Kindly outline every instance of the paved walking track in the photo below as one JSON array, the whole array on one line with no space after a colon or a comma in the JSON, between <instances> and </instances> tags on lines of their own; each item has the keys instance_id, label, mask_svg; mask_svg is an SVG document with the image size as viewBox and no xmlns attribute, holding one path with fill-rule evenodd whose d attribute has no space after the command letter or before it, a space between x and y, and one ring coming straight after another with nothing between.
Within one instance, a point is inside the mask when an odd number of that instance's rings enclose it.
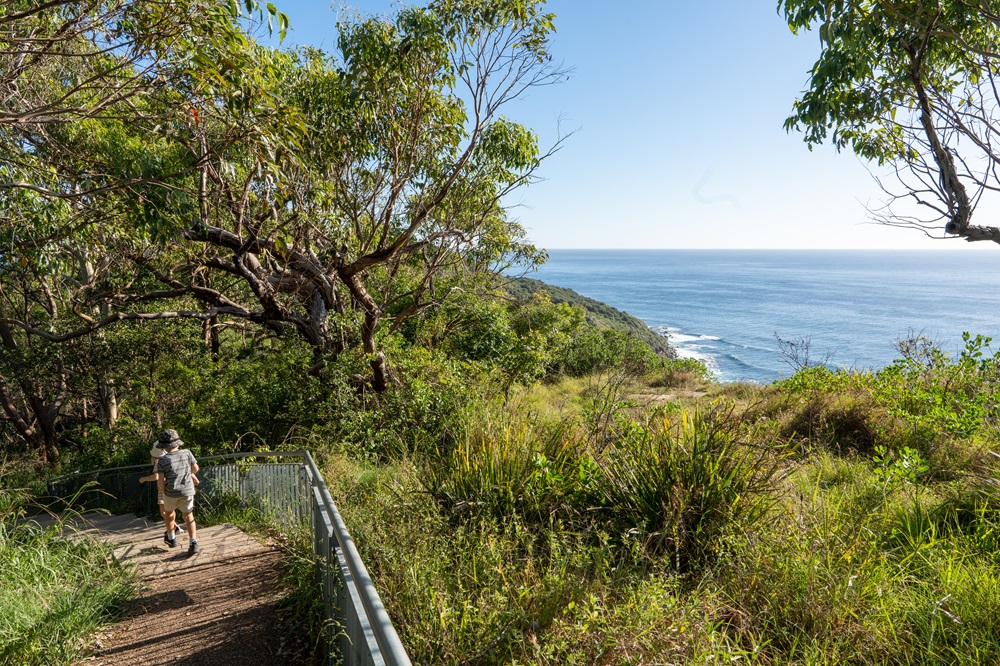
<instances>
[{"instance_id":1,"label":"paved walking track","mask_svg":"<svg viewBox=\"0 0 1000 666\"><path fill-rule=\"evenodd\" d=\"M163 523L127 515L84 514L65 527L68 538L95 537L115 544L115 558L138 566L144 589L127 610L125 619L99 633L90 647L90 655L81 663L87 666L123 666L165 664L226 666L230 664L249 666L289 663L293 658L291 647L283 645L283 636L277 629L277 595L281 588L274 565L281 557L279 550L259 543L234 526L226 524L197 529L201 553L188 557L186 532L177 536L177 548L169 549L163 541Z\"/></svg>"}]
</instances>

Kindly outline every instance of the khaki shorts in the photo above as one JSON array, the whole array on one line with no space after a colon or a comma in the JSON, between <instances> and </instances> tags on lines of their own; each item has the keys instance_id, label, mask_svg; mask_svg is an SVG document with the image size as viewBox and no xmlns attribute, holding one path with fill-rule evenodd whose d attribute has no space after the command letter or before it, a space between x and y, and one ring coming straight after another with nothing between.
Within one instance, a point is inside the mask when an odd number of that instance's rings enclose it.
<instances>
[{"instance_id":1,"label":"khaki shorts","mask_svg":"<svg viewBox=\"0 0 1000 666\"><path fill-rule=\"evenodd\" d=\"M183 514L189 514L193 512L194 504L194 497L172 497L164 495L159 501L164 511L170 513L179 509Z\"/></svg>"}]
</instances>

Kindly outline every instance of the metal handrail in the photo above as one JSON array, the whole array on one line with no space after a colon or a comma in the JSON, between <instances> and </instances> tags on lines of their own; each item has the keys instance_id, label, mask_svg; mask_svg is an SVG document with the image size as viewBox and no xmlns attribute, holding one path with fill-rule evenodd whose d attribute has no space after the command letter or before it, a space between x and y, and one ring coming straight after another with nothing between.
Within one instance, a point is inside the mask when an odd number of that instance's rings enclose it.
<instances>
[{"instance_id":1,"label":"metal handrail","mask_svg":"<svg viewBox=\"0 0 1000 666\"><path fill-rule=\"evenodd\" d=\"M317 562L317 573L325 576L331 571L340 573L340 584L348 589L347 603L356 596L361 603L361 615L358 619L365 629L369 629L376 645L369 645L363 663L375 665L411 666L411 662L386 611L379 595L327 487L326 483L308 450L284 452L245 452L201 457L198 463L236 460L255 457L270 458L297 458L309 482L308 496L295 498L300 506L304 503L312 509L314 503L320 514L309 521L313 534L314 550L322 561ZM50 493L55 494L55 489L79 477L105 476L111 474L122 476L149 468L149 464L143 464L72 473L49 480ZM320 524L328 524L336 543L335 551L320 545L329 543L318 532ZM326 609L335 606L334 591L324 584L323 591ZM343 607L346 598L341 598L341 621L346 611ZM324 513L326 520L316 521Z\"/></svg>"},{"instance_id":2,"label":"metal handrail","mask_svg":"<svg viewBox=\"0 0 1000 666\"><path fill-rule=\"evenodd\" d=\"M228 460L255 457L294 457L303 458L309 453L303 449L294 451L241 452L197 457L199 464L208 461ZM133 465L74 472L49 479L46 483L50 485L76 477L122 471L132 471L150 468L151 462Z\"/></svg>"},{"instance_id":3,"label":"metal handrail","mask_svg":"<svg viewBox=\"0 0 1000 666\"><path fill-rule=\"evenodd\" d=\"M339 546L355 583L358 587L360 596L377 641L387 663L402 666L410 666L411 663L399 638L349 532L310 453L304 451L306 464L315 477L321 496L327 506L336 534Z\"/></svg>"}]
</instances>

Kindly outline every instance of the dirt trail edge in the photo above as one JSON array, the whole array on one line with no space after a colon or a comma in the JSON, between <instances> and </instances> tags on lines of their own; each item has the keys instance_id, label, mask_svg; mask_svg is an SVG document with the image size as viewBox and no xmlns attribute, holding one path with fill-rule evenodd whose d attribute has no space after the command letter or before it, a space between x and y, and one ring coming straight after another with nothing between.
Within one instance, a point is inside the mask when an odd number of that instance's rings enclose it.
<instances>
[{"instance_id":1,"label":"dirt trail edge","mask_svg":"<svg viewBox=\"0 0 1000 666\"><path fill-rule=\"evenodd\" d=\"M163 524L132 516L112 516L89 513L72 522L70 538L90 535L116 544L115 557L122 562L136 564L145 585L140 597L131 603L123 620L99 632L90 647L91 655L81 663L87 666L121 666L171 664L222 666L232 664L251 666L287 663L292 658L291 649L285 649L284 638L276 628L279 582L274 565L282 556L276 548L262 545L230 523L197 529L201 553L188 557L186 532L178 535L176 548L168 548L163 541Z\"/></svg>"}]
</instances>

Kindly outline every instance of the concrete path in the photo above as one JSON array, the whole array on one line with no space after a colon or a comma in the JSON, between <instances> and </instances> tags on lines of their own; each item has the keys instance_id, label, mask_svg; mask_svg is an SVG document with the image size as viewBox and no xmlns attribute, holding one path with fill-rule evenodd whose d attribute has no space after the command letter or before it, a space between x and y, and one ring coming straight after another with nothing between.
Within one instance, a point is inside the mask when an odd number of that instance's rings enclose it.
<instances>
[{"instance_id":1,"label":"concrete path","mask_svg":"<svg viewBox=\"0 0 1000 666\"><path fill-rule=\"evenodd\" d=\"M145 588L126 612L126 619L100 632L91 645L91 656L82 662L90 666L130 666L140 664L177 664L215 666L289 663L293 653L277 629L277 595L281 589L275 566L281 555L275 548L262 545L229 523L198 529L199 554L188 557L186 532L177 536L178 548L170 549L163 541L163 523L130 516L84 514L63 527L67 538L98 538L115 544L115 557L123 563L137 565ZM35 519L39 524L51 521Z\"/></svg>"}]
</instances>

